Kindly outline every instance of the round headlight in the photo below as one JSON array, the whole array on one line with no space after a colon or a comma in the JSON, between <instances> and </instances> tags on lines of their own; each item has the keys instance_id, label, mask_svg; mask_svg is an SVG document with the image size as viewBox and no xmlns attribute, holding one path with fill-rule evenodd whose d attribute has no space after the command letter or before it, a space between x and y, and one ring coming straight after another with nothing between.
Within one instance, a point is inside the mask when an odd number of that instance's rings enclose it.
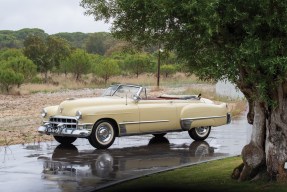
<instances>
[{"instance_id":1,"label":"round headlight","mask_svg":"<svg viewBox=\"0 0 287 192\"><path fill-rule=\"evenodd\" d=\"M82 117L82 113L80 111L76 111L76 115L75 115L77 120L81 119Z\"/></svg>"},{"instance_id":2,"label":"round headlight","mask_svg":"<svg viewBox=\"0 0 287 192\"><path fill-rule=\"evenodd\" d=\"M41 115L44 119L47 115L47 110L46 109L42 109L41 114Z\"/></svg>"}]
</instances>

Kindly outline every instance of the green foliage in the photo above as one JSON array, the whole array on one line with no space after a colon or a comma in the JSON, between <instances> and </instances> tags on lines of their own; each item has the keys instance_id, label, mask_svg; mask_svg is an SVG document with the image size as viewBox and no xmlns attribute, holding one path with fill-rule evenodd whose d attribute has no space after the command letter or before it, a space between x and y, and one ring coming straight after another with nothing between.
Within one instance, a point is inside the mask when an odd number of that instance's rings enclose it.
<instances>
[{"instance_id":1,"label":"green foliage","mask_svg":"<svg viewBox=\"0 0 287 192\"><path fill-rule=\"evenodd\" d=\"M43 82L42 78L37 77L36 75L32 80L31 78L31 83L38 84L42 84Z\"/></svg>"},{"instance_id":2,"label":"green foliage","mask_svg":"<svg viewBox=\"0 0 287 192\"><path fill-rule=\"evenodd\" d=\"M98 33L94 33L90 34L85 44L85 47L88 53L98 54L100 55L104 55L108 49L116 44L116 40L112 37L110 33L102 32Z\"/></svg>"},{"instance_id":3,"label":"green foliage","mask_svg":"<svg viewBox=\"0 0 287 192\"><path fill-rule=\"evenodd\" d=\"M24 54L36 64L40 72L45 72L49 70L52 66L50 65L52 65L48 58L47 53L47 49L48 49L44 39L38 36L30 36L25 40L24 45Z\"/></svg>"},{"instance_id":4,"label":"green foliage","mask_svg":"<svg viewBox=\"0 0 287 192\"><path fill-rule=\"evenodd\" d=\"M111 77L117 75L120 73L120 69L117 61L113 59L107 58L105 58L100 61L100 62L93 65L93 72L98 76L104 79L105 83L105 85L110 78Z\"/></svg>"},{"instance_id":5,"label":"green foliage","mask_svg":"<svg viewBox=\"0 0 287 192\"><path fill-rule=\"evenodd\" d=\"M14 48L19 47L19 43L17 39L13 35L7 34L1 34L0 32L0 49L3 48Z\"/></svg>"},{"instance_id":6,"label":"green foliage","mask_svg":"<svg viewBox=\"0 0 287 192\"><path fill-rule=\"evenodd\" d=\"M15 73L19 73L22 74L25 80L25 82L27 82L31 81L36 74L37 72L37 68L36 66L31 60L24 56L19 56L21 57L17 57L9 59L6 63L7 67L8 68L12 69Z\"/></svg>"},{"instance_id":7,"label":"green foliage","mask_svg":"<svg viewBox=\"0 0 287 192\"><path fill-rule=\"evenodd\" d=\"M20 73L18 73L9 68L0 68L0 88L8 93L10 93L9 92L13 86L18 85L18 86L24 82L24 76Z\"/></svg>"},{"instance_id":8,"label":"green foliage","mask_svg":"<svg viewBox=\"0 0 287 192\"><path fill-rule=\"evenodd\" d=\"M121 65L122 70L129 73L136 74L137 78L140 74L147 72L151 72L153 69L153 64L151 56L147 55L149 54L142 53L139 53L135 54L126 54Z\"/></svg>"},{"instance_id":9,"label":"green foliage","mask_svg":"<svg viewBox=\"0 0 287 192\"><path fill-rule=\"evenodd\" d=\"M45 32L44 30L36 28L24 28L17 31L14 31L13 33L16 38L20 41L22 41L26 39L28 37L32 35L39 36L44 38L48 36Z\"/></svg>"},{"instance_id":10,"label":"green foliage","mask_svg":"<svg viewBox=\"0 0 287 192\"><path fill-rule=\"evenodd\" d=\"M82 0L80 5L86 9L86 14L94 16L95 20L108 20L112 19L112 31L115 36L129 41L135 43L140 46L155 45L161 44L167 50L174 50L180 58L188 62L191 71L195 73L203 79L210 79L217 80L227 78L238 86L247 98L258 99L271 105L278 99L275 93L277 88L282 81L286 81L287 71L286 63L287 51L287 5L285 1L274 0L274 1L267 0L231 1L222 0L198 1L172 1L156 0L152 1L146 0L113 0L109 1L95 0Z\"/></svg>"},{"instance_id":11,"label":"green foliage","mask_svg":"<svg viewBox=\"0 0 287 192\"><path fill-rule=\"evenodd\" d=\"M0 50L0 60L4 61L2 60L5 60L6 61L12 58L19 57L23 56L23 54L21 50L20 49L16 49L12 48L14 49L4 49Z\"/></svg>"},{"instance_id":12,"label":"green foliage","mask_svg":"<svg viewBox=\"0 0 287 192\"><path fill-rule=\"evenodd\" d=\"M175 73L176 73L176 66L174 65L169 64L165 64L160 66L160 70L161 74L163 74L166 78L171 75Z\"/></svg>"},{"instance_id":13,"label":"green foliage","mask_svg":"<svg viewBox=\"0 0 287 192\"><path fill-rule=\"evenodd\" d=\"M58 37L54 36L48 36L47 38L43 38L39 36L30 36L25 40L24 45L25 46L24 51L25 55L29 58L37 65L39 72L43 72L46 76L45 81L47 81L47 74L50 69L51 71L53 67L59 67L61 61L65 59L70 53L70 46L67 41Z\"/></svg>"},{"instance_id":14,"label":"green foliage","mask_svg":"<svg viewBox=\"0 0 287 192\"><path fill-rule=\"evenodd\" d=\"M72 52L72 54L67 59L62 61L61 64L60 69L61 67L61 71L66 73L69 72L73 73L76 79L76 80L80 80L82 74L87 74L89 71L90 73L91 65L90 55L83 50L81 49L77 49Z\"/></svg>"},{"instance_id":15,"label":"green foliage","mask_svg":"<svg viewBox=\"0 0 287 192\"><path fill-rule=\"evenodd\" d=\"M43 30L35 28L36 29L30 29L27 28L16 31L6 30L0 30L0 49L3 48L21 48L23 47L23 43L26 38L31 35L35 35L43 37L46 37L47 35Z\"/></svg>"},{"instance_id":16,"label":"green foliage","mask_svg":"<svg viewBox=\"0 0 287 192\"><path fill-rule=\"evenodd\" d=\"M110 33L105 32L91 33L83 33L79 32L69 33L66 32L62 33L58 33L51 36L66 40L72 47L76 48L87 49L88 52L93 53L104 54L110 47L115 45L119 41L112 37ZM0 30L0 49L5 48L21 48L24 46L25 40L31 36L36 36L46 40L49 36L44 30L35 28L32 29L26 28L17 31L7 30Z\"/></svg>"},{"instance_id":17,"label":"green foliage","mask_svg":"<svg viewBox=\"0 0 287 192\"><path fill-rule=\"evenodd\" d=\"M75 47L76 48L80 48L84 49L85 47L85 41L86 43L88 36L89 38L89 34L79 32L76 32L72 33L58 33L54 35L56 36L66 40L67 41L71 44L71 46Z\"/></svg>"},{"instance_id":18,"label":"green foliage","mask_svg":"<svg viewBox=\"0 0 287 192\"><path fill-rule=\"evenodd\" d=\"M36 75L36 66L31 60L24 56L22 52L20 50L14 49L8 49L0 51L0 69L1 73L0 82L1 89L7 91L5 92L9 92L12 87L16 85L19 87L22 83L26 82L30 82L32 78Z\"/></svg>"}]
</instances>

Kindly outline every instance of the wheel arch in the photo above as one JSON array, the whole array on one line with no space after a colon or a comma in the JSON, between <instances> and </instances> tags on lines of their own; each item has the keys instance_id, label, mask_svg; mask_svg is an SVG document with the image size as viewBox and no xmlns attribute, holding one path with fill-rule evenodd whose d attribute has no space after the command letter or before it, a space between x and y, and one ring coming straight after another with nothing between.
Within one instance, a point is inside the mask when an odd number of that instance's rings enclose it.
<instances>
[{"instance_id":1,"label":"wheel arch","mask_svg":"<svg viewBox=\"0 0 287 192\"><path fill-rule=\"evenodd\" d=\"M96 123L100 121L107 121L111 122L113 126L115 129L115 136L118 137L119 135L119 128L118 124L115 119L111 118L100 118L102 119L98 119L94 124L94 127Z\"/></svg>"}]
</instances>

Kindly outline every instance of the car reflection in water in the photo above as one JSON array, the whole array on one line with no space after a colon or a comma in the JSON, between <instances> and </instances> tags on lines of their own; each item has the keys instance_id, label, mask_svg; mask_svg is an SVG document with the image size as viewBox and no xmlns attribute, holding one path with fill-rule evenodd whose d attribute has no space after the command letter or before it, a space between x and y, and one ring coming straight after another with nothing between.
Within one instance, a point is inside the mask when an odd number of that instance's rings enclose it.
<instances>
[{"instance_id":1,"label":"car reflection in water","mask_svg":"<svg viewBox=\"0 0 287 192\"><path fill-rule=\"evenodd\" d=\"M208 143L204 141L193 141L190 145L182 144L180 145L170 144L168 139L164 137L153 137L146 146L135 147L119 149L97 150L78 151L77 147L73 145L66 146L62 145L57 146L54 151L51 158L41 156L38 158L44 160L43 167L43 179L56 182L62 191L77 191L85 189L99 188L103 185L126 179L151 173L186 164L195 163L215 158L221 156L225 155L221 153L215 153L213 147L210 147Z\"/></svg>"}]
</instances>

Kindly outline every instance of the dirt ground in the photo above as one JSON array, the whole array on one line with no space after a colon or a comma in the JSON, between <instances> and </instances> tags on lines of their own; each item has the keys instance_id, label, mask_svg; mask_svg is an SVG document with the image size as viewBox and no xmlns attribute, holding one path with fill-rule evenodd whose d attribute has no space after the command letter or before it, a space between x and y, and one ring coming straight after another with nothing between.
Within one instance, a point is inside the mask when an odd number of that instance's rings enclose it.
<instances>
[{"instance_id":1,"label":"dirt ground","mask_svg":"<svg viewBox=\"0 0 287 192\"><path fill-rule=\"evenodd\" d=\"M37 127L41 125L42 120L40 114L41 111L44 107L52 105L56 105L65 99L73 97L78 98L98 96L104 91L100 89L83 89L81 90L73 90L63 91L52 93L39 93L28 95L0 95L0 145L22 144L32 142L40 142L46 140L51 140L51 136L40 136L37 132Z\"/></svg>"},{"instance_id":2,"label":"dirt ground","mask_svg":"<svg viewBox=\"0 0 287 192\"><path fill-rule=\"evenodd\" d=\"M44 107L52 105L58 105L62 101L68 98L79 98L100 96L105 89L82 89L80 90L72 90L60 91L52 93L40 93L25 95L0 95L0 146L15 144L21 144L35 142L39 142L54 139L50 136L43 136L38 134L37 129L41 124L42 120L40 114L41 111ZM149 94L154 96L158 96L165 93L179 92L184 90L184 88L164 88L159 90L151 89L149 90ZM206 89L210 89L214 87L207 86Z\"/></svg>"}]
</instances>

